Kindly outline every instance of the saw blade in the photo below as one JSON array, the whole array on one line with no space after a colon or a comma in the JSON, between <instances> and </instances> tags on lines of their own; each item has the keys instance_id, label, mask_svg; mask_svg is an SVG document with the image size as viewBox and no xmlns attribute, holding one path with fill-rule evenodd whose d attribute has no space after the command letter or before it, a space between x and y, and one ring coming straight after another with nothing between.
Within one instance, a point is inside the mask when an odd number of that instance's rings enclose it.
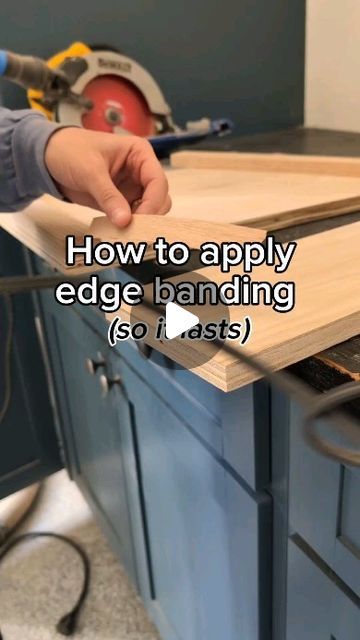
<instances>
[{"instance_id":1,"label":"saw blade","mask_svg":"<svg viewBox=\"0 0 360 640\"><path fill-rule=\"evenodd\" d=\"M87 84L81 95L91 100L94 108L82 114L82 123L85 128L99 131L112 132L119 127L139 136L150 136L156 134L156 122L143 95L135 85L126 79L115 75L105 75L96 77Z\"/></svg>"},{"instance_id":2,"label":"saw blade","mask_svg":"<svg viewBox=\"0 0 360 640\"><path fill-rule=\"evenodd\" d=\"M88 111L66 100L60 100L56 108L56 121L66 125L83 126L90 129L119 133L123 133L128 131L137 135L149 137L155 135L168 126L171 120L171 111L159 87L151 75L140 65L133 60L121 54L112 51L102 50L97 50L83 56L85 69L71 86L73 93L89 99L94 103L94 108ZM66 63L71 66L71 59Z\"/></svg>"}]
</instances>

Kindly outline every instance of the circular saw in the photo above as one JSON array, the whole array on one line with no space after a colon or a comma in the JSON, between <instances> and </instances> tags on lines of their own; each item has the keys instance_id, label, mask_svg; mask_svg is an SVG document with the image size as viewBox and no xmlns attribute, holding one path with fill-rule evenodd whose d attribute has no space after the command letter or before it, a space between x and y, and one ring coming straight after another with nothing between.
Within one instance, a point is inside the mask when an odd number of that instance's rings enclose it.
<instances>
[{"instance_id":1,"label":"circular saw","mask_svg":"<svg viewBox=\"0 0 360 640\"><path fill-rule=\"evenodd\" d=\"M193 122L188 122L183 130L174 123L171 110L158 84L149 72L134 60L111 48L104 46L90 47L78 41L46 62L30 56L22 56L0 50L0 74L28 89L28 97L31 107L40 110L50 119L65 125L81 126L87 129L112 133L120 135L129 134L147 137L160 157L167 156L172 151L180 146L194 143L209 135L223 135L231 131L232 123L227 119L211 120L206 118Z\"/></svg>"}]
</instances>

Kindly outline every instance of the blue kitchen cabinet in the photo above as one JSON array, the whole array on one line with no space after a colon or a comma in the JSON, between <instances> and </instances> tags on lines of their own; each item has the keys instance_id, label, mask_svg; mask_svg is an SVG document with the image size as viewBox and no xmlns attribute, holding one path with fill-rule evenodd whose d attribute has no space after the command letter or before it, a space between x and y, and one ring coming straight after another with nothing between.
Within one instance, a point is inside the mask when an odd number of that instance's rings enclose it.
<instances>
[{"instance_id":1,"label":"blue kitchen cabinet","mask_svg":"<svg viewBox=\"0 0 360 640\"><path fill-rule=\"evenodd\" d=\"M303 412L297 403L278 391L272 390L272 476L271 491L273 498L274 541L273 556L273 604L276 614L273 618L273 640L354 640L359 638L360 621L359 574L360 569L359 534L360 530L359 513L359 469L344 466L319 454L310 447L303 435Z\"/></svg>"},{"instance_id":2,"label":"blue kitchen cabinet","mask_svg":"<svg viewBox=\"0 0 360 640\"><path fill-rule=\"evenodd\" d=\"M270 606L271 504L269 495L249 493L215 456L200 443L172 409L171 401L166 402L137 375L136 371L123 362L121 368L125 387L133 408L140 472L142 478L149 550L151 562L153 595L150 611L165 640L217 640L221 637L231 640L246 638L253 640L270 637Z\"/></svg>"},{"instance_id":3,"label":"blue kitchen cabinet","mask_svg":"<svg viewBox=\"0 0 360 640\"><path fill-rule=\"evenodd\" d=\"M61 468L63 464L60 452L61 448L58 434L54 428L52 409L47 389L47 379L34 314L31 294L18 294L11 297L0 296L0 413L7 404L7 409L0 423L0 499L5 496L43 478ZM5 232L0 229L0 276L26 275L26 267L22 246Z\"/></svg>"},{"instance_id":4,"label":"blue kitchen cabinet","mask_svg":"<svg viewBox=\"0 0 360 640\"><path fill-rule=\"evenodd\" d=\"M315 558L311 559L306 550L302 548L295 540L289 539L288 564L287 609L286 636L288 640L358 640L360 632L360 615L359 600L322 565L317 563Z\"/></svg>"},{"instance_id":5,"label":"blue kitchen cabinet","mask_svg":"<svg viewBox=\"0 0 360 640\"><path fill-rule=\"evenodd\" d=\"M289 529L300 535L337 575L360 597L360 468L344 466L319 454L310 447L303 437L302 426L303 411L296 403L290 402L289 473Z\"/></svg>"},{"instance_id":6,"label":"blue kitchen cabinet","mask_svg":"<svg viewBox=\"0 0 360 640\"><path fill-rule=\"evenodd\" d=\"M120 555L132 575L146 605L165 639L213 640L221 634L229 640L244 636L255 640L270 639L271 500L268 494L252 492L222 465L221 460L199 441L184 422L144 379L133 365L139 358L151 372L152 363L144 362L132 346L126 357L113 350L109 351L104 340L72 309L58 307L50 293L41 293L43 316L54 376L56 396L60 399L59 412L69 449L70 469L88 498L110 534L121 539ZM89 358L98 363L103 362L92 376L86 372L86 363ZM105 399L101 397L104 376L108 382Z\"/></svg>"},{"instance_id":7,"label":"blue kitchen cabinet","mask_svg":"<svg viewBox=\"0 0 360 640\"><path fill-rule=\"evenodd\" d=\"M58 306L50 290L35 295L38 333L45 347L44 356L56 429L52 422L48 430L58 436L55 447L64 462L71 476L79 485L109 539L139 591L164 640L301 640L354 640L359 621L359 472L319 456L303 441L300 408L262 381L226 395L154 350L147 350L147 360L131 340L110 350L106 341L106 321L96 308ZM39 260L33 261L36 271L49 274L49 268Z\"/></svg>"}]
</instances>

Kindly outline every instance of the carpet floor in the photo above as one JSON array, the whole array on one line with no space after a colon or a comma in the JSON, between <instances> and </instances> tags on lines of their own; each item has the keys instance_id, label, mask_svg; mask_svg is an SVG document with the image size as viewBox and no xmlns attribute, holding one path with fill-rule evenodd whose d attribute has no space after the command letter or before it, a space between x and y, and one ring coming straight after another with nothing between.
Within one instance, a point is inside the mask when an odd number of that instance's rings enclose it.
<instances>
[{"instance_id":1,"label":"carpet floor","mask_svg":"<svg viewBox=\"0 0 360 640\"><path fill-rule=\"evenodd\" d=\"M91 559L92 573L90 592L79 621L79 627L75 636L76 640L159 640L159 636L151 623L141 602L131 585L124 571L108 546L87 505L75 484L69 481L65 472L59 472L46 482L35 511L29 518L21 531L51 531L68 535L81 543L87 551ZM0 566L0 628L4 640L59 640L62 636L55 631L56 622L73 607L82 584L82 567L74 551L56 540L45 539L27 542L12 551L5 557Z\"/></svg>"}]
</instances>

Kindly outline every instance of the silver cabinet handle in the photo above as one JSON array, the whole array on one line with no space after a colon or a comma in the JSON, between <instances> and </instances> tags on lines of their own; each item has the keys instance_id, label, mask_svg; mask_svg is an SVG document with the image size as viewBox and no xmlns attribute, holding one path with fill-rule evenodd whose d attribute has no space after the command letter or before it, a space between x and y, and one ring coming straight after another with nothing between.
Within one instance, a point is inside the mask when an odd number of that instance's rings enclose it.
<instances>
[{"instance_id":1,"label":"silver cabinet handle","mask_svg":"<svg viewBox=\"0 0 360 640\"><path fill-rule=\"evenodd\" d=\"M105 367L106 363L105 359L104 358L100 352L98 352L97 357L97 359L87 358L86 358L85 362L86 368L88 372L90 375L94 375L99 368L104 367Z\"/></svg>"},{"instance_id":2,"label":"silver cabinet handle","mask_svg":"<svg viewBox=\"0 0 360 640\"><path fill-rule=\"evenodd\" d=\"M116 375L112 378L110 378L103 374L99 377L99 379L102 395L104 399L109 393L114 385L118 385L120 386L122 385L122 381L120 375Z\"/></svg>"}]
</instances>

